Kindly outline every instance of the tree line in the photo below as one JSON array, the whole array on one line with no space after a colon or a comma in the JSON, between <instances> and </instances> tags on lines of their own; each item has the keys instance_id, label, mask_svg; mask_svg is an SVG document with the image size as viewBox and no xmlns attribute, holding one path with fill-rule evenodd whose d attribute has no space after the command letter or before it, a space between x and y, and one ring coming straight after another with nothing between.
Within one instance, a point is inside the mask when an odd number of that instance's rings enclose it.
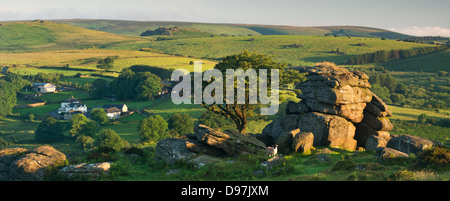
<instances>
[{"instance_id":1,"label":"tree line","mask_svg":"<svg viewBox=\"0 0 450 201\"><path fill-rule=\"evenodd\" d=\"M352 57L345 62L346 64L353 65L372 63L376 63L385 62L398 59L405 58L432 53L446 50L450 47L442 44L441 46L429 47L417 48L405 50L382 50L371 53L368 53L362 54Z\"/></svg>"}]
</instances>

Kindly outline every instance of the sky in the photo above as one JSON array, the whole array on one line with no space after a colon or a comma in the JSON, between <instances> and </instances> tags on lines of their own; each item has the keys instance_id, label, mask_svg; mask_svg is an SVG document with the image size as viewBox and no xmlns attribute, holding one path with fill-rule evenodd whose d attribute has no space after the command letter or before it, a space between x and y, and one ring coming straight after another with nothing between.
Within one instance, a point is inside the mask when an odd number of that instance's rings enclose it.
<instances>
[{"instance_id":1,"label":"sky","mask_svg":"<svg viewBox=\"0 0 450 201\"><path fill-rule=\"evenodd\" d=\"M303 26L318 26L349 25L375 27L417 36L430 35L450 36L450 0L429 0L425 1L413 0L274 0L165 0L51 0L0 0L0 21L46 19L112 19L150 21L175 21L221 23L257 24Z\"/></svg>"}]
</instances>

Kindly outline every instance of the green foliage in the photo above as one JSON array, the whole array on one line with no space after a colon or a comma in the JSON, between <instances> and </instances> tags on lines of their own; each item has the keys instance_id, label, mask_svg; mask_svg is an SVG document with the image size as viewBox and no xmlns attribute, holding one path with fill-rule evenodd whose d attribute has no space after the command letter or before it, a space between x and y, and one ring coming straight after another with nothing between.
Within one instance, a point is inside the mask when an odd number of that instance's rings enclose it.
<instances>
[{"instance_id":1,"label":"green foliage","mask_svg":"<svg viewBox=\"0 0 450 201\"><path fill-rule=\"evenodd\" d=\"M112 90L115 94L117 99L124 100L151 100L155 96L162 90L162 85L161 78L154 74L149 72L140 72L136 73L131 70L127 68L121 71L120 76L114 79L110 85Z\"/></svg>"},{"instance_id":2,"label":"green foliage","mask_svg":"<svg viewBox=\"0 0 450 201\"><path fill-rule=\"evenodd\" d=\"M64 132L63 125L54 118L48 116L44 118L44 119L39 125L36 131L35 132L35 141L40 143L45 142L51 142L60 141L64 139Z\"/></svg>"},{"instance_id":3,"label":"green foliage","mask_svg":"<svg viewBox=\"0 0 450 201\"><path fill-rule=\"evenodd\" d=\"M386 179L389 181L412 181L416 180L416 176L414 172L406 170L400 170L391 175Z\"/></svg>"},{"instance_id":4,"label":"green foliage","mask_svg":"<svg viewBox=\"0 0 450 201\"><path fill-rule=\"evenodd\" d=\"M138 100L152 100L154 96L158 95L158 92L161 92L162 90L161 78L156 75L149 72L143 72L141 73L137 73L135 78L137 83L135 90L137 94L136 96Z\"/></svg>"},{"instance_id":5,"label":"green foliage","mask_svg":"<svg viewBox=\"0 0 450 201\"><path fill-rule=\"evenodd\" d=\"M419 160L421 165L431 165L437 167L448 167L449 164L450 166L450 150L447 149L442 147L434 147L434 148L426 150L419 156Z\"/></svg>"},{"instance_id":6,"label":"green foliage","mask_svg":"<svg viewBox=\"0 0 450 201\"><path fill-rule=\"evenodd\" d=\"M100 132L97 147L98 150L102 152L116 152L121 150L125 145L125 141L111 129L102 129Z\"/></svg>"},{"instance_id":7,"label":"green foliage","mask_svg":"<svg viewBox=\"0 0 450 201\"><path fill-rule=\"evenodd\" d=\"M414 56L428 54L441 51L447 50L449 48L446 46L436 46L434 47L425 47L406 50L389 50L391 51L383 50L377 51L373 53L367 53L356 56L349 59L346 63L347 64L354 65L371 63L375 63L386 62L391 60L395 60L403 58L413 57Z\"/></svg>"},{"instance_id":8,"label":"green foliage","mask_svg":"<svg viewBox=\"0 0 450 201\"><path fill-rule=\"evenodd\" d=\"M179 136L183 136L187 134L193 134L194 132L194 122L193 120L188 114L184 113L176 113L172 115L171 115L168 121L168 128L175 131L178 135ZM172 135L170 135L173 137L176 137Z\"/></svg>"},{"instance_id":9,"label":"green foliage","mask_svg":"<svg viewBox=\"0 0 450 201\"><path fill-rule=\"evenodd\" d=\"M92 82L92 86L90 87L89 92L92 98L99 98L106 97L109 93L108 83L107 80L100 78L98 79L97 79Z\"/></svg>"},{"instance_id":10,"label":"green foliage","mask_svg":"<svg viewBox=\"0 0 450 201\"><path fill-rule=\"evenodd\" d=\"M83 149L86 149L84 150L91 148L93 148L93 144L95 140L92 137L88 136L81 135L76 138L76 142L82 145Z\"/></svg>"},{"instance_id":11,"label":"green foliage","mask_svg":"<svg viewBox=\"0 0 450 201\"><path fill-rule=\"evenodd\" d=\"M88 119L82 114L75 114L71 119L68 124L67 126L68 126L70 136L75 138L82 135L86 136L95 137L98 126L96 122Z\"/></svg>"},{"instance_id":12,"label":"green foliage","mask_svg":"<svg viewBox=\"0 0 450 201\"><path fill-rule=\"evenodd\" d=\"M60 78L64 75L61 73L47 73L39 72L33 77L33 81L36 82L46 83L59 84Z\"/></svg>"},{"instance_id":13,"label":"green foliage","mask_svg":"<svg viewBox=\"0 0 450 201\"><path fill-rule=\"evenodd\" d=\"M428 118L426 114L424 113L420 114L418 117L418 121L423 124L426 123L426 122Z\"/></svg>"},{"instance_id":14,"label":"green foliage","mask_svg":"<svg viewBox=\"0 0 450 201\"><path fill-rule=\"evenodd\" d=\"M159 141L167 137L168 135L168 124L161 116L157 115L155 116L151 116L145 119L141 120L138 126L138 134L139 132L141 142Z\"/></svg>"},{"instance_id":15,"label":"green foliage","mask_svg":"<svg viewBox=\"0 0 450 201\"><path fill-rule=\"evenodd\" d=\"M103 124L107 122L108 120L107 114L105 110L102 108L93 108L90 114L91 120L93 120L100 124Z\"/></svg>"},{"instance_id":16,"label":"green foliage","mask_svg":"<svg viewBox=\"0 0 450 201\"><path fill-rule=\"evenodd\" d=\"M0 116L4 116L9 115L12 111L13 107L16 105L17 101L15 87L10 83L6 81L0 79Z\"/></svg>"},{"instance_id":17,"label":"green foliage","mask_svg":"<svg viewBox=\"0 0 450 201\"><path fill-rule=\"evenodd\" d=\"M109 70L113 68L114 66L114 59L117 59L117 57L107 57L107 58L99 60L96 66L98 69Z\"/></svg>"},{"instance_id":18,"label":"green foliage","mask_svg":"<svg viewBox=\"0 0 450 201\"><path fill-rule=\"evenodd\" d=\"M216 114L208 110L206 112L205 110L199 118L199 123L207 126L213 128L219 128L233 124L233 121L230 119L224 116Z\"/></svg>"}]
</instances>

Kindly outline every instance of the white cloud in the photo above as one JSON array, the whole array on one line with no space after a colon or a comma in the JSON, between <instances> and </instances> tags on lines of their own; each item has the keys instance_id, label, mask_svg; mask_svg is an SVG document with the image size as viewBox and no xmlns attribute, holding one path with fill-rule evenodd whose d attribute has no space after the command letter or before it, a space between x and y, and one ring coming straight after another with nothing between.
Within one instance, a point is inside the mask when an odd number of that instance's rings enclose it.
<instances>
[{"instance_id":1,"label":"white cloud","mask_svg":"<svg viewBox=\"0 0 450 201\"><path fill-rule=\"evenodd\" d=\"M417 36L441 36L450 37L450 29L438 27L437 26L431 27L425 27L411 26L413 27L399 28L391 28L388 30L392 31L410 35Z\"/></svg>"}]
</instances>

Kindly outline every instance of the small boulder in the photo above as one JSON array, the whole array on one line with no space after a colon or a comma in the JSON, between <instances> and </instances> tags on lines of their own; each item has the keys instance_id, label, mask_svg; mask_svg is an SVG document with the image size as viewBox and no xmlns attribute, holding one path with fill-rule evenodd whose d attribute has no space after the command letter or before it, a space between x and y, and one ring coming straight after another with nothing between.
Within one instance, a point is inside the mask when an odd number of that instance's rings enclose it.
<instances>
[{"instance_id":1,"label":"small boulder","mask_svg":"<svg viewBox=\"0 0 450 201\"><path fill-rule=\"evenodd\" d=\"M256 153L265 151L266 146L264 143L254 137L244 135L233 129L222 131L224 132L217 131L211 128L204 125L200 124L197 128L195 133L199 142L208 145L217 149L221 151L225 155L232 156L236 156L247 153Z\"/></svg>"},{"instance_id":2,"label":"small boulder","mask_svg":"<svg viewBox=\"0 0 450 201\"><path fill-rule=\"evenodd\" d=\"M300 133L300 129L294 129L296 130L286 131L281 134L280 135L276 143L278 146L278 152L282 154L287 154L291 152L291 149L294 137L299 133Z\"/></svg>"},{"instance_id":3,"label":"small boulder","mask_svg":"<svg viewBox=\"0 0 450 201\"><path fill-rule=\"evenodd\" d=\"M409 154L412 153L416 154L430 148L434 147L434 142L428 139L422 138L417 136L407 135L399 135L401 136L394 137L389 140L387 144L387 147L398 150L405 153Z\"/></svg>"},{"instance_id":4,"label":"small boulder","mask_svg":"<svg viewBox=\"0 0 450 201\"><path fill-rule=\"evenodd\" d=\"M381 162L385 161L389 159L400 158L407 158L410 156L407 154L402 152L391 148L385 147L378 147L376 151L376 155L379 162Z\"/></svg>"},{"instance_id":5,"label":"small boulder","mask_svg":"<svg viewBox=\"0 0 450 201\"><path fill-rule=\"evenodd\" d=\"M98 179L100 175L107 174L109 173L112 162L101 162L103 163L99 163L89 164L83 163L75 165L70 165L63 168L58 171L58 175L59 175L68 180L78 179L83 178Z\"/></svg>"},{"instance_id":6,"label":"small boulder","mask_svg":"<svg viewBox=\"0 0 450 201\"><path fill-rule=\"evenodd\" d=\"M381 137L373 135L370 135L367 140L366 143L365 147L367 150L376 151L377 148L380 147L386 147L388 141Z\"/></svg>"},{"instance_id":7,"label":"small boulder","mask_svg":"<svg viewBox=\"0 0 450 201\"><path fill-rule=\"evenodd\" d=\"M301 132L301 133L296 135L293 140L292 146L292 150L295 152L303 153L306 152L310 150L312 146L314 141L314 137L313 133L309 132Z\"/></svg>"},{"instance_id":8,"label":"small boulder","mask_svg":"<svg viewBox=\"0 0 450 201\"><path fill-rule=\"evenodd\" d=\"M186 147L186 140L171 138L167 138L158 142L156 146L155 151L156 157L164 161L169 164L172 164L180 160L188 160L197 154L189 151Z\"/></svg>"}]
</instances>

